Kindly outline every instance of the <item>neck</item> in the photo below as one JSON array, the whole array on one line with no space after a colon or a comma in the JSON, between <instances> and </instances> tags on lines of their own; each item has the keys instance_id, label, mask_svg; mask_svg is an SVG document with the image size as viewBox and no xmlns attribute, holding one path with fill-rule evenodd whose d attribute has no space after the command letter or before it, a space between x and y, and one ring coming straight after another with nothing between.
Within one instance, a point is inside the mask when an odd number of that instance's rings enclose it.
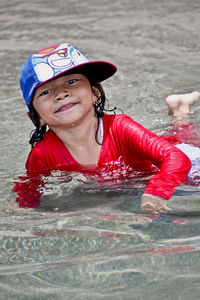
<instances>
[{"instance_id":1,"label":"neck","mask_svg":"<svg viewBox=\"0 0 200 300\"><path fill-rule=\"evenodd\" d=\"M62 127L57 128L55 127L50 129L61 139L63 143L69 146L72 144L83 144L88 143L89 139L90 141L94 139L95 139L95 133L97 129L97 123L98 121L96 117L93 118L88 120L83 121L79 124L74 125L73 123L72 125L65 127L60 128Z\"/></svg>"},{"instance_id":2,"label":"neck","mask_svg":"<svg viewBox=\"0 0 200 300\"><path fill-rule=\"evenodd\" d=\"M98 160L101 148L101 145L98 145L95 139L95 135L97 128L98 121L95 115L94 117L79 124L65 128L51 128L54 133L58 136L69 151L74 159L81 164L86 165L96 165ZM98 139L101 143L101 133L98 129Z\"/></svg>"}]
</instances>

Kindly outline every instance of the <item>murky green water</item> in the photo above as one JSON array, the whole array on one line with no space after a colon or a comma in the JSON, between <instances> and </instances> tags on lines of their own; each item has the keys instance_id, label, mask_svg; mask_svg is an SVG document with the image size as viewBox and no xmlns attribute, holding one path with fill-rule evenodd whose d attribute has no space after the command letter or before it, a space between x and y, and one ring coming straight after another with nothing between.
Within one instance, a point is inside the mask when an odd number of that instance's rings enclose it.
<instances>
[{"instance_id":1,"label":"murky green water","mask_svg":"<svg viewBox=\"0 0 200 300\"><path fill-rule=\"evenodd\" d=\"M101 299L198 300L200 291L199 283L200 265L200 200L198 187L182 186L170 203L174 214L157 216L143 214L140 210L139 198L144 188L144 181L134 185L130 182L121 182L117 188L113 186L100 187L91 181L87 186L79 182L79 175L73 173L71 182L59 182L59 177L51 181L51 192L43 196L41 208L34 210L17 211L10 209L15 205L15 195L12 191L13 183L24 171L24 163L30 149L28 144L29 134L33 127L28 119L18 83L21 64L33 52L58 42L66 41L79 48L92 59L104 59L112 62L118 66L118 73L103 84L111 107L116 105L135 119L158 134L162 134L170 120L164 100L168 94L176 92L185 92L199 89L200 67L200 40L199 36L200 20L200 2L196 0L190 1L137 0L105 1L90 0L82 1L75 0L39 1L2 0L0 4L0 40L1 44L0 53L1 84L0 129L1 161L0 176L0 299ZM200 122L200 107L197 101L192 110L191 121Z\"/></svg>"}]
</instances>

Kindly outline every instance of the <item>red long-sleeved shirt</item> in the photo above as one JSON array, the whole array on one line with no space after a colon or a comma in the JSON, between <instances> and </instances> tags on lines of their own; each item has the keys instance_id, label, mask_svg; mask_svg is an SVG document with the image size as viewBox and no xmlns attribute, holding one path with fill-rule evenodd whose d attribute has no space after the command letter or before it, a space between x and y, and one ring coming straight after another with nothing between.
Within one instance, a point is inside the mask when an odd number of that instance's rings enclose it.
<instances>
[{"instance_id":1,"label":"red long-sleeved shirt","mask_svg":"<svg viewBox=\"0 0 200 300\"><path fill-rule=\"evenodd\" d=\"M159 137L152 132L146 129L126 115L122 114L120 115L104 115L103 120L103 143L97 165L95 168L96 172L100 174L117 167L119 171L130 173L134 171L149 173L156 172L149 181L145 189L145 193L147 193L169 199L174 191L175 187L182 183L186 183L187 179L187 175L192 164L186 155L170 143ZM44 139L36 144L30 153L26 163L27 174L32 177L38 174L42 174L48 171L60 169L70 171L77 171L90 173L90 168L80 165L71 155L67 148L57 136L50 130L44 134ZM37 192L35 197L38 197ZM19 205L20 200L18 199Z\"/></svg>"}]
</instances>

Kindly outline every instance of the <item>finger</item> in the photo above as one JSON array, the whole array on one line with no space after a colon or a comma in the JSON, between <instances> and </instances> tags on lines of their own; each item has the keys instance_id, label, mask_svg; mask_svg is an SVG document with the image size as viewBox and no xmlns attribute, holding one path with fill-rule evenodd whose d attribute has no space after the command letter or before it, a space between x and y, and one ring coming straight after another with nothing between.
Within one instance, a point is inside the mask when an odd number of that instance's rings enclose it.
<instances>
[{"instance_id":1,"label":"finger","mask_svg":"<svg viewBox=\"0 0 200 300\"><path fill-rule=\"evenodd\" d=\"M172 209L165 205L163 208L166 210L164 211L172 211Z\"/></svg>"},{"instance_id":2,"label":"finger","mask_svg":"<svg viewBox=\"0 0 200 300\"><path fill-rule=\"evenodd\" d=\"M159 213L167 213L171 211L172 211L172 209L165 206L166 207L158 208L155 210Z\"/></svg>"}]
</instances>

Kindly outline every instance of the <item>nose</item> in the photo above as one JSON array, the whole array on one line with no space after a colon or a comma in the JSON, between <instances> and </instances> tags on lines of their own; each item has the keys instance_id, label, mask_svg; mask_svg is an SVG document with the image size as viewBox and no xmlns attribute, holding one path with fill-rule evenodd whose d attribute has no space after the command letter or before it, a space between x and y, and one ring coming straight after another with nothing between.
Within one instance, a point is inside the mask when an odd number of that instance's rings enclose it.
<instances>
[{"instance_id":1,"label":"nose","mask_svg":"<svg viewBox=\"0 0 200 300\"><path fill-rule=\"evenodd\" d=\"M58 92L55 97L55 101L57 102L58 101L63 100L69 96L71 94L67 91L58 91Z\"/></svg>"}]
</instances>

